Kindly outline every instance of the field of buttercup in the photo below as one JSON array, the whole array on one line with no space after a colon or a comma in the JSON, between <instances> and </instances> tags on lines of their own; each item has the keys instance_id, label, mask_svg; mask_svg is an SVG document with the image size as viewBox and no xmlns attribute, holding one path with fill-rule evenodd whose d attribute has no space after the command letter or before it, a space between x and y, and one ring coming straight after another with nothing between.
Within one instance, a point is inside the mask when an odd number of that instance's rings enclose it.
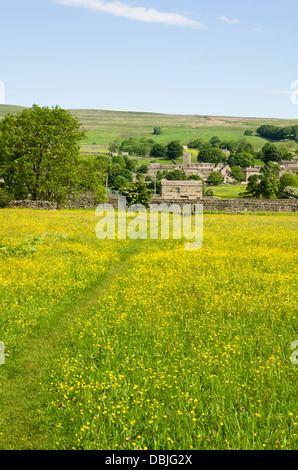
<instances>
[{"instance_id":1,"label":"field of buttercup","mask_svg":"<svg viewBox=\"0 0 298 470\"><path fill-rule=\"evenodd\" d=\"M0 448L157 450L220 449L297 449L298 421L297 396L297 366L291 362L291 344L298 339L297 316L297 214L243 215L204 214L204 244L199 251L185 252L183 240L98 241L94 233L97 220L93 211L61 211L55 212L4 210L0 212L2 230L1 245L1 339L10 355L0 369L5 404L10 403L10 393L16 398L11 407L0 406L1 416L7 415L0 436ZM17 403L19 381L14 385L14 361L20 364L31 346L30 338L43 344L44 327L48 338L53 327L58 342L41 372L26 379L28 403ZM20 419L17 437L12 437L11 416L26 408L26 427ZM55 319L64 315L71 319L65 328L54 327ZM34 369L34 358L26 370ZM48 352L41 347L39 357Z\"/></svg>"}]
</instances>

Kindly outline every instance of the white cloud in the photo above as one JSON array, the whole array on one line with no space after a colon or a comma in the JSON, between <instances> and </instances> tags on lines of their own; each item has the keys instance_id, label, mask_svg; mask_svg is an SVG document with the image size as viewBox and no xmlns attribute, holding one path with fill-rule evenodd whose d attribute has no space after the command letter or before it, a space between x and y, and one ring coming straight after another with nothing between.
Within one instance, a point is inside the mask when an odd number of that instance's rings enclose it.
<instances>
[{"instance_id":1,"label":"white cloud","mask_svg":"<svg viewBox=\"0 0 298 470\"><path fill-rule=\"evenodd\" d=\"M225 16L221 16L220 19L220 20L230 24L237 24L241 22L239 20L235 18L236 19L230 19Z\"/></svg>"},{"instance_id":2,"label":"white cloud","mask_svg":"<svg viewBox=\"0 0 298 470\"><path fill-rule=\"evenodd\" d=\"M159 11L152 8L148 8L128 5L120 1L89 0L56 0L60 4L70 6L84 7L91 10L105 12L118 16L149 23L156 23L179 26L195 27L204 28L205 26L201 23L179 14Z\"/></svg>"}]
</instances>

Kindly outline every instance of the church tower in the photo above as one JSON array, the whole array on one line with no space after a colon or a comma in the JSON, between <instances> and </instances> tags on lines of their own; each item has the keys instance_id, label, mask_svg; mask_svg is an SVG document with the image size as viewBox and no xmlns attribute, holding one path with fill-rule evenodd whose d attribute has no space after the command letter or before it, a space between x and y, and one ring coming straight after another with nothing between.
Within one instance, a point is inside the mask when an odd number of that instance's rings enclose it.
<instances>
[{"instance_id":1,"label":"church tower","mask_svg":"<svg viewBox=\"0 0 298 470\"><path fill-rule=\"evenodd\" d=\"M191 152L184 152L183 155L183 169L190 168L191 166L191 156L192 156Z\"/></svg>"}]
</instances>

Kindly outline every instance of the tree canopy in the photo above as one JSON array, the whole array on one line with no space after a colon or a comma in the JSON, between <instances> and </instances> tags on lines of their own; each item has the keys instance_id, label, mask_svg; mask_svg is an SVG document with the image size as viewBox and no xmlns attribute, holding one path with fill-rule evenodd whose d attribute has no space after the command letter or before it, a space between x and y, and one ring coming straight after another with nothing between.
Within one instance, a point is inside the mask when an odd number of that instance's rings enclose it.
<instances>
[{"instance_id":1,"label":"tree canopy","mask_svg":"<svg viewBox=\"0 0 298 470\"><path fill-rule=\"evenodd\" d=\"M167 155L169 159L173 160L177 159L182 156L183 156L183 147L180 141L176 140L175 141L171 141L167 146Z\"/></svg>"},{"instance_id":2,"label":"tree canopy","mask_svg":"<svg viewBox=\"0 0 298 470\"><path fill-rule=\"evenodd\" d=\"M246 198L258 198L262 197L267 199L277 197L279 194L279 181L278 181L280 169L279 165L272 163L270 160L265 166L261 168L260 175L253 175L248 178L248 183L245 192L239 195Z\"/></svg>"},{"instance_id":3,"label":"tree canopy","mask_svg":"<svg viewBox=\"0 0 298 470\"><path fill-rule=\"evenodd\" d=\"M298 126L278 127L279 126L269 125L263 125L258 128L256 132L259 136L270 140L281 141L287 139L294 139L297 143L298 141Z\"/></svg>"},{"instance_id":4,"label":"tree canopy","mask_svg":"<svg viewBox=\"0 0 298 470\"><path fill-rule=\"evenodd\" d=\"M166 159L167 157L167 149L163 144L157 143L152 148L150 152L150 157L155 158L162 159Z\"/></svg>"},{"instance_id":5,"label":"tree canopy","mask_svg":"<svg viewBox=\"0 0 298 470\"><path fill-rule=\"evenodd\" d=\"M219 185L223 182L224 179L221 173L217 171L214 171L210 173L207 179L207 184L210 185L218 186Z\"/></svg>"},{"instance_id":6,"label":"tree canopy","mask_svg":"<svg viewBox=\"0 0 298 470\"><path fill-rule=\"evenodd\" d=\"M65 200L69 194L75 192L82 183L81 174L80 147L78 142L86 136L85 129L82 129L78 119L73 117L69 112L57 106L52 108L34 105L15 115L7 114L0 123L0 177L4 179L4 187L16 199L28 198L54 201L59 202Z\"/></svg>"}]
</instances>

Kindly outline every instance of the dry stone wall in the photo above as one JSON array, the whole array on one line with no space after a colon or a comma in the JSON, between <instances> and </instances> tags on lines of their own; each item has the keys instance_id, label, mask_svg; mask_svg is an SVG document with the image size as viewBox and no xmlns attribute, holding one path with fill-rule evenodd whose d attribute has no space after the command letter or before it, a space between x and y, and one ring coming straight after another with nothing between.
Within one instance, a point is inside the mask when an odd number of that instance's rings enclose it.
<instances>
[{"instance_id":1,"label":"dry stone wall","mask_svg":"<svg viewBox=\"0 0 298 470\"><path fill-rule=\"evenodd\" d=\"M298 212L298 200L292 199L245 199L239 198L228 200L210 197L204 197L199 200L190 200L184 201L161 198L157 197L151 199L151 204L168 204L166 205L179 204L182 208L183 204L191 204L193 209L195 204L203 204L204 211L217 211L241 213L248 212L286 212L290 213L294 212ZM118 203L118 195L109 195L109 203L116 208Z\"/></svg>"},{"instance_id":2,"label":"dry stone wall","mask_svg":"<svg viewBox=\"0 0 298 470\"><path fill-rule=\"evenodd\" d=\"M159 197L151 198L151 204L165 204L169 205L176 204L183 206L183 204L191 204L193 210L195 204L203 204L204 211L209 211L232 212L238 213L253 212L281 212L294 213L298 212L298 200L294 199L246 199L238 198L230 200L226 200L210 197L204 197L199 200L189 200L185 201L181 200L163 199ZM12 201L8 207L13 208L41 209L46 210L55 210L60 208L56 203L45 201L36 201L24 200L22 201ZM94 208L98 205L93 195L84 194L78 199L74 199L68 203L60 207L62 208ZM118 194L109 194L108 201L114 208L118 207Z\"/></svg>"}]
</instances>

